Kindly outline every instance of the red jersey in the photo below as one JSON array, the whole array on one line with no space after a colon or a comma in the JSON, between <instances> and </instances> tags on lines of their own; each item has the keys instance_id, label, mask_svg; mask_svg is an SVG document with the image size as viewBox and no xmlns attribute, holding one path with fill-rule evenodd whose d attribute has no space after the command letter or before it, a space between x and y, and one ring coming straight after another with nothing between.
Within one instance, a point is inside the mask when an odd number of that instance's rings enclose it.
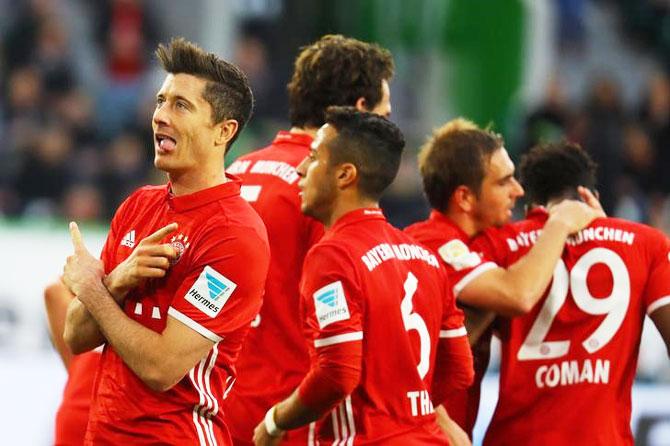
<instances>
[{"instance_id":1,"label":"red jersey","mask_svg":"<svg viewBox=\"0 0 670 446\"><path fill-rule=\"evenodd\" d=\"M251 444L254 429L272 405L289 396L309 370L309 356L299 317L299 283L304 259L308 249L323 235L323 224L302 213L296 168L309 153L312 139L309 135L281 131L271 145L240 158L230 165L227 171L242 178L242 197L248 200L266 224L272 256L266 283L263 306L246 339L236 365L239 375L235 386L225 402L226 421L236 444ZM283 441L292 444L308 444L308 428L288 432Z\"/></svg>"},{"instance_id":2,"label":"red jersey","mask_svg":"<svg viewBox=\"0 0 670 446\"><path fill-rule=\"evenodd\" d=\"M661 232L643 225L612 218L602 218L568 239L562 257L557 264L552 282L544 296L528 314L499 322L502 351L499 400L484 441L485 445L527 444L558 445L632 445L634 441L630 427L631 389L635 373L644 314L670 302L670 242ZM529 214L527 219L496 230L488 230L472 244L472 248L484 251L501 266L509 266L530 250L548 218L546 211L538 209Z\"/></svg>"},{"instance_id":3,"label":"red jersey","mask_svg":"<svg viewBox=\"0 0 670 446\"><path fill-rule=\"evenodd\" d=\"M467 334L463 325L463 314L456 306L448 286L445 272L434 254L388 223L379 209L360 209L342 216L309 252L305 261L301 292L306 335L313 355L320 355L324 347L350 342L362 342L362 358L361 371L359 386L317 426L317 435L321 444L364 444L383 441L387 444L443 444L447 441L437 426L430 394L436 355L449 355L449 343L463 343L467 352ZM448 370L444 375L466 375L471 379L472 365L470 361L458 363L459 369Z\"/></svg>"},{"instance_id":4,"label":"red jersey","mask_svg":"<svg viewBox=\"0 0 670 446\"><path fill-rule=\"evenodd\" d=\"M79 355L73 356L68 369L68 378L63 393L63 398L56 415L55 426L55 446L79 446L83 443L89 416L94 379L100 357L100 352L95 350Z\"/></svg>"},{"instance_id":5,"label":"red jersey","mask_svg":"<svg viewBox=\"0 0 670 446\"><path fill-rule=\"evenodd\" d=\"M177 232L168 236L163 242L170 242L180 255L163 278L146 282L129 293L124 305L126 315L149 329L160 332L165 328L168 316L175 318L214 343L210 352L178 383L166 392L154 392L137 377L109 344L104 348L97 376L86 439L89 444L181 444L220 445L231 444L220 406L237 377L234 364L249 326L260 309L269 259L269 250L265 229L259 217L239 195L239 180L231 176L226 183L185 196L172 196L169 186L150 186L139 189L122 204L114 217L102 257L107 273L129 256L137 243L160 228L172 222L178 222Z\"/></svg>"},{"instance_id":6,"label":"red jersey","mask_svg":"<svg viewBox=\"0 0 670 446\"><path fill-rule=\"evenodd\" d=\"M438 254L446 267L450 281L453 285L453 291L456 298L462 289L472 280L487 270L496 267L495 263L488 261L477 253L470 251L467 244L471 241L469 236L459 227L445 215L433 209L427 220L406 227L404 231ZM460 425L471 438L479 408L481 388L481 382L488 366L490 355L490 341L492 332L489 328L472 348L474 361L475 379L473 384L469 389L456 391L450 394L444 402L444 406L452 419Z\"/></svg>"}]
</instances>

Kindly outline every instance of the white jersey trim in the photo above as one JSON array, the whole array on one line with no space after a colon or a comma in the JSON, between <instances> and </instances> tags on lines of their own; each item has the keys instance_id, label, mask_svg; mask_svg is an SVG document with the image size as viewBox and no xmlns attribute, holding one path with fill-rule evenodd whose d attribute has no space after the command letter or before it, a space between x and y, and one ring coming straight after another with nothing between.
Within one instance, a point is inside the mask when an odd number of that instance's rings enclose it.
<instances>
[{"instance_id":1,"label":"white jersey trim","mask_svg":"<svg viewBox=\"0 0 670 446\"><path fill-rule=\"evenodd\" d=\"M168 308L168 315L178 320L203 336L216 343L222 341L223 337L220 336L199 324L192 319L172 307Z\"/></svg>"},{"instance_id":2,"label":"white jersey trim","mask_svg":"<svg viewBox=\"0 0 670 446\"><path fill-rule=\"evenodd\" d=\"M483 273L487 271L498 267L498 265L493 262L485 262L475 268L463 277L453 288L454 297L458 297L460 293L470 282Z\"/></svg>"},{"instance_id":3,"label":"white jersey trim","mask_svg":"<svg viewBox=\"0 0 670 446\"><path fill-rule=\"evenodd\" d=\"M362 340L363 338L363 334L362 330L357 332L352 332L314 340L314 346L317 348L337 344L347 342Z\"/></svg>"},{"instance_id":4,"label":"white jersey trim","mask_svg":"<svg viewBox=\"0 0 670 446\"><path fill-rule=\"evenodd\" d=\"M440 338L453 338L458 337L467 336L467 331L465 327L464 326L456 329L442 330L440 330L439 337Z\"/></svg>"},{"instance_id":5,"label":"white jersey trim","mask_svg":"<svg viewBox=\"0 0 670 446\"><path fill-rule=\"evenodd\" d=\"M218 342L213 347L209 354L203 358L189 372L189 378L192 384L198 393L199 397L198 403L193 406L192 417L198 436L199 446L217 446L217 443L213 425L211 418L217 414L218 410L218 401L215 395L211 391L210 382L210 373L215 364L218 353Z\"/></svg>"},{"instance_id":6,"label":"white jersey trim","mask_svg":"<svg viewBox=\"0 0 670 446\"><path fill-rule=\"evenodd\" d=\"M649 315L659 308L666 305L670 304L670 296L666 296L657 300L648 306L647 310L647 314Z\"/></svg>"}]
</instances>

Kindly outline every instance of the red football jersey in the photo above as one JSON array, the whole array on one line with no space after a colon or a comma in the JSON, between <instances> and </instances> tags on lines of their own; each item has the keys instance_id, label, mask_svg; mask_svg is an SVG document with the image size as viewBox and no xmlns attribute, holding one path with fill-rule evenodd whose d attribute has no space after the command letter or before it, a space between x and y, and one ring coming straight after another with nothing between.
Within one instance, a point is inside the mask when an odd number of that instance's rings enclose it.
<instances>
[{"instance_id":1,"label":"red football jersey","mask_svg":"<svg viewBox=\"0 0 670 446\"><path fill-rule=\"evenodd\" d=\"M456 306L448 286L445 272L434 254L388 223L379 209L358 209L340 218L319 242L309 252L305 261L301 290L306 335L314 355L319 355L319 348L346 342L362 342L363 354L360 382L353 392L317 425L317 435L321 444L361 444L378 441L412 444L445 444L446 438L437 427L430 393L437 349L449 342L463 341L467 352L467 335L463 322L463 314ZM471 361L458 365L471 374ZM451 370L447 373L459 374L460 370Z\"/></svg>"},{"instance_id":2,"label":"red football jersey","mask_svg":"<svg viewBox=\"0 0 670 446\"><path fill-rule=\"evenodd\" d=\"M63 393L63 398L56 415L55 426L55 446L79 446L83 443L88 421L94 380L100 359L100 352L95 350L79 355L73 356L68 371L68 378Z\"/></svg>"},{"instance_id":3,"label":"red football jersey","mask_svg":"<svg viewBox=\"0 0 670 446\"><path fill-rule=\"evenodd\" d=\"M224 184L184 196L173 197L168 186L150 186L139 189L122 204L114 217L102 257L107 273L128 257L137 243L160 228L172 222L178 222L178 231L165 238L180 253L165 278L147 281L129 293L123 309L130 318L159 333L165 328L168 316L173 317L215 343L212 349L179 383L166 392L156 392L148 388L127 366L110 345L105 347L95 385L94 396L86 438L88 444L186 444L217 445L231 444L220 406L236 377L234 363L251 322L260 309L269 260L269 248L265 229L259 217L239 195L239 180L232 177Z\"/></svg>"},{"instance_id":4,"label":"red football jersey","mask_svg":"<svg viewBox=\"0 0 670 446\"><path fill-rule=\"evenodd\" d=\"M304 259L308 250L323 234L323 224L302 214L296 167L309 154L312 138L308 135L281 131L271 145L240 158L230 165L227 171L242 178L242 197L248 200L261 217L266 226L272 255L265 290L263 305L249 332L237 362L238 379L224 406L227 425L236 444L251 444L254 429L272 405L289 396L309 370L309 356L299 317L299 283ZM283 441L289 444L308 444L309 428L289 432Z\"/></svg>"},{"instance_id":5,"label":"red football jersey","mask_svg":"<svg viewBox=\"0 0 670 446\"><path fill-rule=\"evenodd\" d=\"M643 225L612 218L602 218L568 239L563 254L556 267L553 280L545 295L528 315L499 321L502 350L499 400L484 441L485 445L566 445L632 445L634 441L630 427L631 389L635 373L644 314L670 302L670 242L661 232ZM501 266L509 266L530 250L549 216L542 208L529 213L526 220L485 232L470 247L485 252Z\"/></svg>"},{"instance_id":6,"label":"red football jersey","mask_svg":"<svg viewBox=\"0 0 670 446\"><path fill-rule=\"evenodd\" d=\"M450 282L454 285L453 290L456 298L465 285L482 273L496 267L495 263L488 261L478 253L470 251L468 247L470 240L466 233L445 215L433 209L428 219L409 226L404 231L439 255L447 269ZM482 380L489 362L491 330L487 330L479 339L472 349L474 362L475 378L473 385L468 389L455 391L449 395L443 404L452 419L460 425L471 438L479 407Z\"/></svg>"}]
</instances>

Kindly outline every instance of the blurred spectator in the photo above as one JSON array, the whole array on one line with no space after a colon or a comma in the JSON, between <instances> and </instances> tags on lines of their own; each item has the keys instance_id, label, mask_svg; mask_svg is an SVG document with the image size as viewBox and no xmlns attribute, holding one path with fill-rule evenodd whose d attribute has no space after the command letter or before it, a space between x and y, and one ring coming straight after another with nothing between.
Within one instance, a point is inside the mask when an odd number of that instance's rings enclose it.
<instances>
[{"instance_id":1,"label":"blurred spectator","mask_svg":"<svg viewBox=\"0 0 670 446\"><path fill-rule=\"evenodd\" d=\"M94 222L100 220L103 216L103 202L100 192L97 187L91 184L76 184L67 189L64 196L62 213L65 218L69 220L73 220L79 222Z\"/></svg>"},{"instance_id":2,"label":"blurred spectator","mask_svg":"<svg viewBox=\"0 0 670 446\"><path fill-rule=\"evenodd\" d=\"M105 67L104 82L98 100L99 131L105 136L110 137L124 128L132 125L141 95L143 83L152 52L158 41L157 25L144 1L140 0L100 0L96 8L97 14L95 28Z\"/></svg>"},{"instance_id":3,"label":"blurred spectator","mask_svg":"<svg viewBox=\"0 0 670 446\"><path fill-rule=\"evenodd\" d=\"M586 132L583 143L598 165L598 188L602 205L608 214L612 213L616 205L617 196L616 191L617 182L623 170L623 149L622 145L623 135L622 131L625 120L618 93L617 85L613 79L606 77L598 77L592 85L587 104L584 110L584 116L586 120Z\"/></svg>"},{"instance_id":4,"label":"blurred spectator","mask_svg":"<svg viewBox=\"0 0 670 446\"><path fill-rule=\"evenodd\" d=\"M560 82L557 78L552 78L548 83L546 90L546 96L544 102L535 110L530 113L526 120L525 127L525 136L523 146L524 150L528 150L534 145L540 142L555 142L565 137L569 114L564 94Z\"/></svg>"},{"instance_id":5,"label":"blurred spectator","mask_svg":"<svg viewBox=\"0 0 670 446\"><path fill-rule=\"evenodd\" d=\"M104 197L105 209L105 216L110 217L123 199L144 183L148 167L144 153L143 143L139 137L132 133L122 133L112 140L105 153L105 171L101 179L101 184Z\"/></svg>"},{"instance_id":6,"label":"blurred spectator","mask_svg":"<svg viewBox=\"0 0 670 446\"><path fill-rule=\"evenodd\" d=\"M69 133L62 125L52 123L41 131L34 144L28 150L20 168L15 188L24 205L22 211L25 216L45 216L49 217L58 215L60 202L71 178L68 168L68 158L72 152L72 141Z\"/></svg>"},{"instance_id":7,"label":"blurred spectator","mask_svg":"<svg viewBox=\"0 0 670 446\"><path fill-rule=\"evenodd\" d=\"M623 157L623 174L617 183L618 201L614 212L615 216L634 221L649 223L649 194L654 184L653 176L655 157L655 152L650 138L643 126L638 123L631 123L626 128L624 134Z\"/></svg>"}]
</instances>

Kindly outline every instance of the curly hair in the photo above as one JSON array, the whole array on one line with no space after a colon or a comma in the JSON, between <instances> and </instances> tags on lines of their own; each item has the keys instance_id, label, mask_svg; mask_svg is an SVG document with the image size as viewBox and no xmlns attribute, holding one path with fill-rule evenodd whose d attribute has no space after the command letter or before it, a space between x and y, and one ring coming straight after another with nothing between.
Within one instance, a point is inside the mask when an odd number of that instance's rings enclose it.
<instances>
[{"instance_id":1,"label":"curly hair","mask_svg":"<svg viewBox=\"0 0 670 446\"><path fill-rule=\"evenodd\" d=\"M403 134L395 124L383 117L372 113L362 112L353 107L332 106L327 109L325 118L326 122L337 130L337 135L329 145L330 161L333 165L350 162L356 166L359 176L358 188L361 194L377 201L397 175L405 142Z\"/></svg>"},{"instance_id":2,"label":"curly hair","mask_svg":"<svg viewBox=\"0 0 670 446\"><path fill-rule=\"evenodd\" d=\"M196 45L182 38L175 38L166 46L160 43L155 53L161 65L166 72L173 74L185 73L205 79L207 83L202 96L212 107L212 121L217 124L227 118L236 120L238 124L238 130L227 146L226 151L232 145L250 118L253 110L254 98L246 76L237 66L222 59L212 53L208 53Z\"/></svg>"},{"instance_id":3,"label":"curly hair","mask_svg":"<svg viewBox=\"0 0 670 446\"><path fill-rule=\"evenodd\" d=\"M493 153L504 147L501 137L489 131L480 129L476 124L461 118L457 118L436 129L419 151L418 162L425 194L432 208L442 212L446 211L451 196L459 186L465 185L476 194L480 192L482 183L486 174L486 166Z\"/></svg>"},{"instance_id":4,"label":"curly hair","mask_svg":"<svg viewBox=\"0 0 670 446\"><path fill-rule=\"evenodd\" d=\"M295 62L293 76L287 87L289 98L289 117L292 125L299 127L319 127L325 123L325 111L328 106L353 106L360 97L364 98L369 110L380 102L382 95L382 81L392 78L394 71L394 64L391 52L377 45L338 35L327 35L312 44L302 48Z\"/></svg>"},{"instance_id":5,"label":"curly hair","mask_svg":"<svg viewBox=\"0 0 670 446\"><path fill-rule=\"evenodd\" d=\"M577 186L583 186L595 191L597 165L580 145L565 141L547 144L538 144L522 157L520 164L520 178L525 191L527 203L538 205L544 205L553 199L567 196L577 198Z\"/></svg>"}]
</instances>

